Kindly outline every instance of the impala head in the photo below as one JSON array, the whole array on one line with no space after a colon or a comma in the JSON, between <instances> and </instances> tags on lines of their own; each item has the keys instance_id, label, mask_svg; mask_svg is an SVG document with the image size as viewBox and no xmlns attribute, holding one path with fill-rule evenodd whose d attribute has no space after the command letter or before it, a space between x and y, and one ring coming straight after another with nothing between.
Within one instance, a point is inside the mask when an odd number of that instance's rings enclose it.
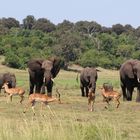
<instances>
[{"instance_id":1,"label":"impala head","mask_svg":"<svg viewBox=\"0 0 140 140\"><path fill-rule=\"evenodd\" d=\"M103 85L103 89L106 91L113 91L113 87L112 84L108 83L104 83Z\"/></svg>"},{"instance_id":2,"label":"impala head","mask_svg":"<svg viewBox=\"0 0 140 140\"><path fill-rule=\"evenodd\" d=\"M2 88L3 88L7 87L9 83L7 82L3 84Z\"/></svg>"}]
</instances>

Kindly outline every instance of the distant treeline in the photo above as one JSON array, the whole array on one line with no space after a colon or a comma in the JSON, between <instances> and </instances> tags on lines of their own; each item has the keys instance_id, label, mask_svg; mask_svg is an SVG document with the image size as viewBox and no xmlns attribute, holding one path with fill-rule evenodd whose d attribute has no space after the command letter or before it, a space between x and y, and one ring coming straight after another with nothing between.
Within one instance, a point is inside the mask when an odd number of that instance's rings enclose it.
<instances>
[{"instance_id":1,"label":"distant treeline","mask_svg":"<svg viewBox=\"0 0 140 140\"><path fill-rule=\"evenodd\" d=\"M90 21L79 21L75 23L65 20L63 22L56 25L47 19L43 18L35 19L35 16L29 15L24 19L21 25L15 18L0 18L0 55L4 55L6 59L3 63L11 67L22 69L26 68L26 65L29 59L34 58L47 58L52 56L56 56L60 57L63 61L63 65L66 69L69 63L74 63L79 64L84 67L87 66L99 66L105 68L117 69L126 60L132 58L136 59L140 59L140 27L135 28L128 24L126 25L116 24L111 27L105 27L101 25L94 21L88 22Z\"/></svg>"}]
</instances>

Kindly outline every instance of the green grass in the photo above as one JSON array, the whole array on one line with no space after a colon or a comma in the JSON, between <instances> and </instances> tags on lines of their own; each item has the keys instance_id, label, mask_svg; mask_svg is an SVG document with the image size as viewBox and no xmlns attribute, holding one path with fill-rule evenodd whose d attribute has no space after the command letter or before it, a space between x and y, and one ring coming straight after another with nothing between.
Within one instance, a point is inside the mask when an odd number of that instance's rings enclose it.
<instances>
[{"instance_id":1,"label":"green grass","mask_svg":"<svg viewBox=\"0 0 140 140\"><path fill-rule=\"evenodd\" d=\"M98 72L98 77L96 95L96 101L94 107L94 112L89 112L87 109L87 98L82 98L80 95L79 83L77 83L76 79L77 73L72 72L68 72L61 70L55 80L55 84L53 90L53 94L57 93L55 90L56 86L61 94L62 104L50 103L50 106L55 115L52 115L48 108L44 108L42 112L40 112L40 103L35 106L36 116L34 116L30 107L25 115L22 113L27 102L29 89L28 72L27 70L22 71L20 70L12 69L2 66L0 66L2 70L1 72L7 71L14 72L17 78L17 85L26 88L26 96L24 101L22 105L18 103L19 101L19 96L13 96L13 102L7 104L6 99L1 92L0 101L0 118L1 122L0 127L0 138L3 140L66 140L122 140L140 140L140 104L135 102L136 94L134 93L133 102L123 102L121 97L121 103L119 109L114 108L114 104L113 102L108 110L104 109L105 104L102 100L99 87L101 87L104 82L111 82L116 90L120 91L118 71L103 70L100 72Z\"/></svg>"}]
</instances>

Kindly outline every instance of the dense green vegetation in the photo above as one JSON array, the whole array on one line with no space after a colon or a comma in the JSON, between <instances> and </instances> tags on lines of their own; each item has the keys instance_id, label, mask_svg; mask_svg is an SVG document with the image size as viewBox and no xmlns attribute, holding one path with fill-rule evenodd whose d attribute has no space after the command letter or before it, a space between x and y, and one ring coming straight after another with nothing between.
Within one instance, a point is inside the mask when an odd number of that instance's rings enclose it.
<instances>
[{"instance_id":1,"label":"dense green vegetation","mask_svg":"<svg viewBox=\"0 0 140 140\"><path fill-rule=\"evenodd\" d=\"M12 18L0 18L0 55L4 55L6 59L5 60L4 64L12 67L21 69L26 68L26 64L29 59L34 58L47 58L54 55L62 58L66 67L69 62L79 64L83 66L100 66L106 68L119 68L121 63L130 58L140 59L140 27L135 29L131 25L127 24L127 25L116 24L111 27L104 27L96 22L92 21L91 22L87 21L79 21L75 23L65 20L57 25L54 24L47 19L43 18L35 19L35 16L29 15L24 19L22 25L16 19Z\"/></svg>"}]
</instances>

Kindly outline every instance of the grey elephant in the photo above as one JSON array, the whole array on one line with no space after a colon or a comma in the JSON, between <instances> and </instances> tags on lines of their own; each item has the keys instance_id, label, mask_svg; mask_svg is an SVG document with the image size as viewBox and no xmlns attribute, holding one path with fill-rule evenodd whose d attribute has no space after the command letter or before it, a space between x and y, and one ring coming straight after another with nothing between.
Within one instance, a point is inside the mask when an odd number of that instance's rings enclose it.
<instances>
[{"instance_id":1,"label":"grey elephant","mask_svg":"<svg viewBox=\"0 0 140 140\"><path fill-rule=\"evenodd\" d=\"M35 92L35 93L45 93L45 87L47 88L47 92L48 96L52 96L53 79L54 78L56 77L60 70L61 64L61 60L58 58L54 57L47 60L41 59L33 59L28 62L29 79L30 85L30 90L29 94L31 94ZM35 91L34 90L35 87Z\"/></svg>"},{"instance_id":2,"label":"grey elephant","mask_svg":"<svg viewBox=\"0 0 140 140\"><path fill-rule=\"evenodd\" d=\"M124 100L130 101L132 100L132 96L134 88L137 87L137 94L136 101L139 102L140 102L140 61L138 60L131 59L129 60L128 60L121 65L120 72L120 79L121 87L123 95L123 100L126 101Z\"/></svg>"},{"instance_id":3,"label":"grey elephant","mask_svg":"<svg viewBox=\"0 0 140 140\"><path fill-rule=\"evenodd\" d=\"M8 83L8 87L11 88L17 87L16 86L16 78L15 74L9 72L5 73L1 73L0 76L0 93L3 85L3 84L7 82Z\"/></svg>"},{"instance_id":4,"label":"grey elephant","mask_svg":"<svg viewBox=\"0 0 140 140\"><path fill-rule=\"evenodd\" d=\"M81 93L84 98L84 96L88 97L89 89L91 90L89 91L95 93L96 87L96 82L98 77L97 72L98 71L94 68L90 67L87 67L83 69L80 74L80 85Z\"/></svg>"}]
</instances>

